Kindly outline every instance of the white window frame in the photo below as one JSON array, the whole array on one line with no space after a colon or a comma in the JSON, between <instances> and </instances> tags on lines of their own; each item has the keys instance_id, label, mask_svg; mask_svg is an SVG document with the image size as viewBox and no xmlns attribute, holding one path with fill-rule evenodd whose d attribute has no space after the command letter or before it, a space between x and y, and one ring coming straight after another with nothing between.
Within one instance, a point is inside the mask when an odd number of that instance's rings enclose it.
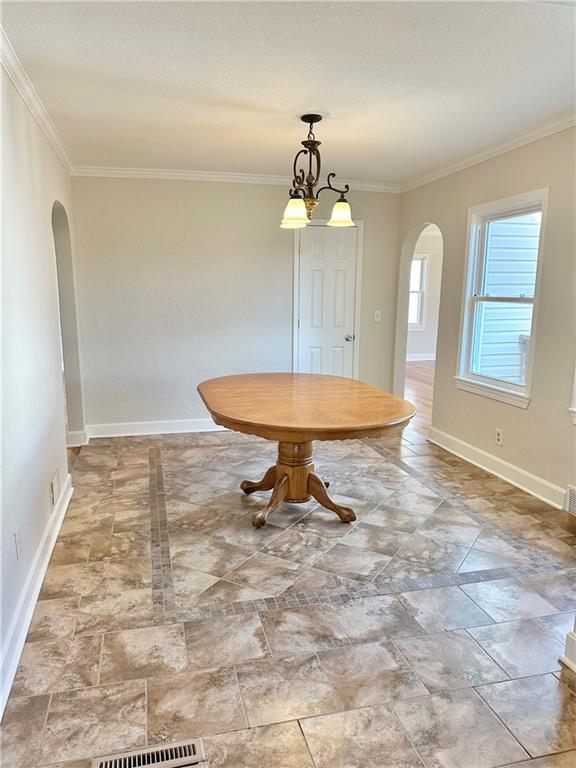
<instances>
[{"instance_id":1,"label":"white window frame","mask_svg":"<svg viewBox=\"0 0 576 768\"><path fill-rule=\"evenodd\" d=\"M469 208L467 239L468 252L463 294L456 385L459 389L507 403L524 409L528 408L532 399L533 372L536 344L535 331L537 327L541 275L545 238L545 230L547 215L548 187ZM533 303L532 324L526 358L526 373L524 386L471 372L474 312L477 298L475 294L483 271L485 225L487 221L535 211L540 209L542 213L534 298L506 297L483 297L482 301L494 301L528 303Z\"/></svg>"},{"instance_id":2,"label":"white window frame","mask_svg":"<svg viewBox=\"0 0 576 768\"><path fill-rule=\"evenodd\" d=\"M412 268L412 263L417 260L421 261L420 290L417 292L420 293L419 320L415 323L408 322L408 331L423 331L425 328L425 322L427 287L428 276L429 254L421 253L414 253L410 266L410 271ZM411 290L409 284L408 298L408 305L409 307L410 295L416 292Z\"/></svg>"}]
</instances>

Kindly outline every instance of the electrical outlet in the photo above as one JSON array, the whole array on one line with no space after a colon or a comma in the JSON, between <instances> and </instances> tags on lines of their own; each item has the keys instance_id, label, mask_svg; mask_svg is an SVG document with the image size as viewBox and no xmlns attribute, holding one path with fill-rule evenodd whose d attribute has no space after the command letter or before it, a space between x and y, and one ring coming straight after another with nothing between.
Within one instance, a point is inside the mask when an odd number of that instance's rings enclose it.
<instances>
[{"instance_id":1,"label":"electrical outlet","mask_svg":"<svg viewBox=\"0 0 576 768\"><path fill-rule=\"evenodd\" d=\"M373 321L376 322L381 322L381 310L374 310L373 317Z\"/></svg>"},{"instance_id":2,"label":"electrical outlet","mask_svg":"<svg viewBox=\"0 0 576 768\"><path fill-rule=\"evenodd\" d=\"M496 444L499 448L503 446L503 430L499 428L496 428Z\"/></svg>"},{"instance_id":3,"label":"electrical outlet","mask_svg":"<svg viewBox=\"0 0 576 768\"><path fill-rule=\"evenodd\" d=\"M22 553L23 548L20 528L19 526L14 532L14 540L16 559L20 560Z\"/></svg>"}]
</instances>

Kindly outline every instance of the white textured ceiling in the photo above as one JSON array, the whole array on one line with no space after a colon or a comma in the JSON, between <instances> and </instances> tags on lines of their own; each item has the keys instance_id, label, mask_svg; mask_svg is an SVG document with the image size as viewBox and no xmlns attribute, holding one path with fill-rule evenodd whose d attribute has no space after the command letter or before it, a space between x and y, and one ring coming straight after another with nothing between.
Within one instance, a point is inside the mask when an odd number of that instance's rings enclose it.
<instances>
[{"instance_id":1,"label":"white textured ceiling","mask_svg":"<svg viewBox=\"0 0 576 768\"><path fill-rule=\"evenodd\" d=\"M324 170L336 170L339 177L401 184L537 127L574 109L574 6L550 3L332 2L41 2L3 4L3 23L15 49L61 135L73 165L177 169L289 175L292 157L306 129L297 119L302 112L317 111L327 116L316 131L323 144Z\"/></svg>"}]
</instances>

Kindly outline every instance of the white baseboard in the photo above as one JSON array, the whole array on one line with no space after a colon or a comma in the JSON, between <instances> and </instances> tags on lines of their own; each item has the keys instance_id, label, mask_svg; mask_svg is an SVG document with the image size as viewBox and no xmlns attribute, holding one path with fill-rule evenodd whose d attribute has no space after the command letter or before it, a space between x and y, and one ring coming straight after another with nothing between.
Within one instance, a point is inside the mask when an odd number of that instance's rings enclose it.
<instances>
[{"instance_id":1,"label":"white baseboard","mask_svg":"<svg viewBox=\"0 0 576 768\"><path fill-rule=\"evenodd\" d=\"M524 491L559 509L563 508L565 496L565 489L555 485L527 471L442 431L431 427L429 431L428 439L433 443L485 470L501 478Z\"/></svg>"},{"instance_id":2,"label":"white baseboard","mask_svg":"<svg viewBox=\"0 0 576 768\"><path fill-rule=\"evenodd\" d=\"M172 434L192 432L215 431L223 430L224 428L216 424L209 418L196 418L194 419L157 421L98 424L87 425L86 429L89 438L96 437L108 437L137 436L157 434Z\"/></svg>"},{"instance_id":3,"label":"white baseboard","mask_svg":"<svg viewBox=\"0 0 576 768\"><path fill-rule=\"evenodd\" d=\"M576 673L576 628L572 631L568 632L566 639L565 652L560 658L561 662L574 672Z\"/></svg>"},{"instance_id":4,"label":"white baseboard","mask_svg":"<svg viewBox=\"0 0 576 768\"><path fill-rule=\"evenodd\" d=\"M89 439L87 431L83 430L84 431L67 431L67 447L77 447L87 445Z\"/></svg>"},{"instance_id":5,"label":"white baseboard","mask_svg":"<svg viewBox=\"0 0 576 768\"><path fill-rule=\"evenodd\" d=\"M66 511L73 492L70 474L67 474L64 485L44 532L18 601L14 616L7 631L6 640L2 648L1 656L0 718L4 710L17 669L37 600L51 555Z\"/></svg>"},{"instance_id":6,"label":"white baseboard","mask_svg":"<svg viewBox=\"0 0 576 768\"><path fill-rule=\"evenodd\" d=\"M406 357L406 362L429 361L435 361L436 357L435 353L408 353Z\"/></svg>"}]
</instances>

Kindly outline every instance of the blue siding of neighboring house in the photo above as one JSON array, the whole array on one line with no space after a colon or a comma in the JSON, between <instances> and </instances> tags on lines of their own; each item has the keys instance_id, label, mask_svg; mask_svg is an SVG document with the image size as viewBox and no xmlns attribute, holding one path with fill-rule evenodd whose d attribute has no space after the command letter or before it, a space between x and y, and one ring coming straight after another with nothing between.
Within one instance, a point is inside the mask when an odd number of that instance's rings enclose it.
<instances>
[{"instance_id":1,"label":"blue siding of neighboring house","mask_svg":"<svg viewBox=\"0 0 576 768\"><path fill-rule=\"evenodd\" d=\"M541 216L539 212L490 221L487 227L483 293L490 296L533 297L535 287ZM525 383L525 354L531 330L533 304L480 302L477 307L472 371L478 374L520 384Z\"/></svg>"}]
</instances>

